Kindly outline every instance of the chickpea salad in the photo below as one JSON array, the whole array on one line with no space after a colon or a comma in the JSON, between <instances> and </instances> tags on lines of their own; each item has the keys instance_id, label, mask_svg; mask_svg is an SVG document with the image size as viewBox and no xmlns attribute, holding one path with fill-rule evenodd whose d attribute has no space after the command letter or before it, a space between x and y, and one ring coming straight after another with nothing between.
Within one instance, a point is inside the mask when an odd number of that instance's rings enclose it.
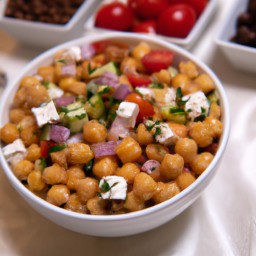
<instances>
[{"instance_id":1,"label":"chickpea salad","mask_svg":"<svg viewBox=\"0 0 256 256\"><path fill-rule=\"evenodd\" d=\"M111 41L100 41L92 43L76 46L57 52L49 65L39 67L35 75L23 77L17 90L9 113L9 121L0 129L0 138L3 144L2 150L16 177L33 193L54 205L68 210L84 214L101 215L123 214L148 208L172 198L190 185L203 173L214 158L222 132L221 109L214 83L207 74L200 72L199 68L191 61L181 61L177 64L175 53L165 49L153 49L148 43L143 42L133 45Z\"/></svg>"}]
</instances>

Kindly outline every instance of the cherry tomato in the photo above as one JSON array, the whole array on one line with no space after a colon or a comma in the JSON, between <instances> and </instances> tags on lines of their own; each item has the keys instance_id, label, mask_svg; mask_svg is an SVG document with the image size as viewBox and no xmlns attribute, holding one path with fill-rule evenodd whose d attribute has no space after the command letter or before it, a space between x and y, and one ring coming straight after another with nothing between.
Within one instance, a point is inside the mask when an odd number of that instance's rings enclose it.
<instances>
[{"instance_id":1,"label":"cherry tomato","mask_svg":"<svg viewBox=\"0 0 256 256\"><path fill-rule=\"evenodd\" d=\"M161 69L165 69L169 67L172 63L174 54L171 52L167 50L152 50L152 51L145 55L142 59L142 63L147 70L152 73L160 71Z\"/></svg>"},{"instance_id":2,"label":"cherry tomato","mask_svg":"<svg viewBox=\"0 0 256 256\"><path fill-rule=\"evenodd\" d=\"M133 14L130 8L128 8L125 4L118 2L114 2L112 3L103 5L97 13L96 15L95 24L98 27L109 29L122 31L126 31L130 29L132 27L133 21Z\"/></svg>"},{"instance_id":3,"label":"cherry tomato","mask_svg":"<svg viewBox=\"0 0 256 256\"><path fill-rule=\"evenodd\" d=\"M135 87L140 87L149 85L151 82L151 80L149 76L147 75L145 75L137 73L127 73L126 75L129 81L135 89Z\"/></svg>"},{"instance_id":4,"label":"cherry tomato","mask_svg":"<svg viewBox=\"0 0 256 256\"><path fill-rule=\"evenodd\" d=\"M184 4L175 4L177 5L172 5L161 14L158 19L157 24L157 29L158 33L167 36L182 38L185 38L189 33L193 27L196 21L196 15L194 9L188 5Z\"/></svg>"},{"instance_id":5,"label":"cherry tomato","mask_svg":"<svg viewBox=\"0 0 256 256\"><path fill-rule=\"evenodd\" d=\"M157 18L168 6L168 0L128 0L128 6L132 9L136 16L137 16L143 19L148 19Z\"/></svg>"},{"instance_id":6,"label":"cherry tomato","mask_svg":"<svg viewBox=\"0 0 256 256\"><path fill-rule=\"evenodd\" d=\"M151 33L156 34L156 21L154 20L147 20L149 21L145 21L140 23L133 27L132 32L141 33Z\"/></svg>"},{"instance_id":7,"label":"cherry tomato","mask_svg":"<svg viewBox=\"0 0 256 256\"><path fill-rule=\"evenodd\" d=\"M197 17L199 17L205 8L208 3L208 0L169 0L169 3L172 4L187 4L191 6L195 11Z\"/></svg>"},{"instance_id":8,"label":"cherry tomato","mask_svg":"<svg viewBox=\"0 0 256 256\"><path fill-rule=\"evenodd\" d=\"M40 143L41 155L43 158L47 158L49 156L48 152L50 148L56 145L58 143L52 142L54 141L41 140Z\"/></svg>"},{"instance_id":9,"label":"cherry tomato","mask_svg":"<svg viewBox=\"0 0 256 256\"><path fill-rule=\"evenodd\" d=\"M131 93L126 97L125 101L132 102L138 104L140 110L137 118L137 122L143 122L144 119L150 117L154 115L154 109L152 105L147 101L142 98L139 94L135 93Z\"/></svg>"}]
</instances>

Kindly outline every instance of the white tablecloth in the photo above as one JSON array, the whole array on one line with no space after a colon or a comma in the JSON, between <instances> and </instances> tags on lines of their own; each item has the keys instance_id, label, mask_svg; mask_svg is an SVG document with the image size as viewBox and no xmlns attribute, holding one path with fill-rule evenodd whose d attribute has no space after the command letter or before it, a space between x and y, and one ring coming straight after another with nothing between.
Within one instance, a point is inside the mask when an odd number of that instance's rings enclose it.
<instances>
[{"instance_id":1,"label":"white tablecloth","mask_svg":"<svg viewBox=\"0 0 256 256\"><path fill-rule=\"evenodd\" d=\"M120 238L99 238L82 235L69 231L50 222L33 210L16 192L9 183L3 172L0 169L0 255L104 255L141 255L153 256L164 255L197 255L201 256L231 255L240 256L256 255L256 169L255 165L256 149L256 76L235 70L225 58L215 44L214 39L228 9L232 4L234 0L218 0L219 7L211 23L205 31L200 40L191 51L210 66L223 82L230 102L232 123L229 143L217 174L213 181L197 201L179 216L163 226L151 231L135 236ZM0 30L0 66L6 70L10 80L34 57L41 51L14 44L16 43Z\"/></svg>"}]
</instances>

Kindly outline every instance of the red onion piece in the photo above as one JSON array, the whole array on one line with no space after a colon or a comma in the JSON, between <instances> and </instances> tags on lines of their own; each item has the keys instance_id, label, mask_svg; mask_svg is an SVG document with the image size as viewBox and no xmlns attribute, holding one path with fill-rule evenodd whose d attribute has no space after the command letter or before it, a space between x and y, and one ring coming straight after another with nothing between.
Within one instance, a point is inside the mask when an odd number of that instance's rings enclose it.
<instances>
[{"instance_id":1,"label":"red onion piece","mask_svg":"<svg viewBox=\"0 0 256 256\"><path fill-rule=\"evenodd\" d=\"M80 47L81 49L81 53L83 61L84 60L90 59L94 56L96 52L94 48L91 44L85 44Z\"/></svg>"},{"instance_id":2,"label":"red onion piece","mask_svg":"<svg viewBox=\"0 0 256 256\"><path fill-rule=\"evenodd\" d=\"M152 173L155 169L159 168L160 164L158 161L154 160L149 160L145 162L141 168L141 171L147 172L148 174Z\"/></svg>"},{"instance_id":3,"label":"red onion piece","mask_svg":"<svg viewBox=\"0 0 256 256\"><path fill-rule=\"evenodd\" d=\"M50 139L58 143L62 143L66 141L69 138L70 134L70 130L67 128L63 126L55 125L51 125L50 134Z\"/></svg>"},{"instance_id":4,"label":"red onion piece","mask_svg":"<svg viewBox=\"0 0 256 256\"><path fill-rule=\"evenodd\" d=\"M78 133L74 135L69 138L66 142L68 144L78 143L83 141L83 134L82 133Z\"/></svg>"},{"instance_id":5,"label":"red onion piece","mask_svg":"<svg viewBox=\"0 0 256 256\"><path fill-rule=\"evenodd\" d=\"M68 64L61 66L61 74L64 76L75 76L77 71L76 70L76 65L72 63Z\"/></svg>"},{"instance_id":6,"label":"red onion piece","mask_svg":"<svg viewBox=\"0 0 256 256\"><path fill-rule=\"evenodd\" d=\"M60 97L55 99L55 101L56 107L60 107L69 105L70 104L74 103L75 99L75 97L71 96L62 96Z\"/></svg>"},{"instance_id":7,"label":"red onion piece","mask_svg":"<svg viewBox=\"0 0 256 256\"><path fill-rule=\"evenodd\" d=\"M111 141L99 143L92 144L91 147L92 151L94 152L94 156L97 158L97 157L108 156L116 155L115 150L116 146L122 141L120 140L116 141Z\"/></svg>"},{"instance_id":8,"label":"red onion piece","mask_svg":"<svg viewBox=\"0 0 256 256\"><path fill-rule=\"evenodd\" d=\"M126 120L122 118L117 116L114 120L110 128L109 132L109 136L114 140L114 139L116 140L120 138L124 138L128 136L129 136L130 130L130 129L126 127L127 122Z\"/></svg>"},{"instance_id":9,"label":"red onion piece","mask_svg":"<svg viewBox=\"0 0 256 256\"><path fill-rule=\"evenodd\" d=\"M113 97L119 100L123 100L127 97L126 96L132 92L130 86L126 84L120 84L120 85L115 91L113 95Z\"/></svg>"},{"instance_id":10,"label":"red onion piece","mask_svg":"<svg viewBox=\"0 0 256 256\"><path fill-rule=\"evenodd\" d=\"M117 75L110 72L104 72L101 77L98 78L94 80L95 83L101 85L106 85L110 86L114 88L117 88L119 85L119 77Z\"/></svg>"}]
</instances>

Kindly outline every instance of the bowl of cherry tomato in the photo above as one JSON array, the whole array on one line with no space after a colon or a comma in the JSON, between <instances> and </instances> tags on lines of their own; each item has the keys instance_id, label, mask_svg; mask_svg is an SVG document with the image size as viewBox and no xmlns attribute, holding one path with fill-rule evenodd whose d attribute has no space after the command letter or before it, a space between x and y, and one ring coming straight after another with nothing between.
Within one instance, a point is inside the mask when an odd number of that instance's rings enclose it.
<instances>
[{"instance_id":1,"label":"bowl of cherry tomato","mask_svg":"<svg viewBox=\"0 0 256 256\"><path fill-rule=\"evenodd\" d=\"M0 104L0 162L7 177L12 185L28 204L45 217L60 226L83 234L106 237L118 237L141 233L163 225L182 212L196 200L212 180L223 155L228 139L230 124L230 117L228 101L222 84L213 72L197 58L182 48L160 39L138 34L124 33L119 32L88 36L68 42L47 51L32 61L6 89Z\"/></svg>"},{"instance_id":2,"label":"bowl of cherry tomato","mask_svg":"<svg viewBox=\"0 0 256 256\"><path fill-rule=\"evenodd\" d=\"M210 20L217 6L217 0L158 0L154 1L146 0L116 0L105 0L97 9L95 13L90 17L85 25L85 29L88 31L98 31L105 32L111 30L135 33L142 33L160 37L160 38L187 48L191 47L199 37Z\"/></svg>"}]
</instances>

